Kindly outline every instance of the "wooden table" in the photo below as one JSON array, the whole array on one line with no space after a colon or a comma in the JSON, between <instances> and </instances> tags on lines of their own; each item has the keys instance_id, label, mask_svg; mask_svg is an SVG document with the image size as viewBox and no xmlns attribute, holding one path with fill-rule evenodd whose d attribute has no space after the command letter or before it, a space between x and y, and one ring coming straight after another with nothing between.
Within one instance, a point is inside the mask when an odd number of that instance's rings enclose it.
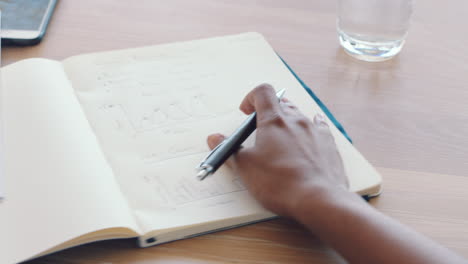
<instances>
[{"instance_id":1,"label":"wooden table","mask_svg":"<svg viewBox=\"0 0 468 264\"><path fill-rule=\"evenodd\" d=\"M343 124L354 140L356 146L384 175L384 194L370 202L377 208L463 255L468 257L468 154L468 71L468 32L465 21L468 1L455 0L448 4L443 1L417 1L411 32L402 53L394 59L383 63L368 63L355 60L344 53L338 45L335 29L335 1L303 0L284 1L280 0L237 1L219 0L158 0L122 1L110 0L60 0L43 43L33 47L9 47L3 49L3 65L31 57L44 57L58 60L81 53L149 45L251 31L257 31L263 34L278 52L315 91ZM281 219L145 249L137 248L134 240L123 240L94 243L54 254L28 263L215 263L228 262L251 263L339 263L343 261L336 253L312 237L305 229L290 221Z\"/></svg>"}]
</instances>

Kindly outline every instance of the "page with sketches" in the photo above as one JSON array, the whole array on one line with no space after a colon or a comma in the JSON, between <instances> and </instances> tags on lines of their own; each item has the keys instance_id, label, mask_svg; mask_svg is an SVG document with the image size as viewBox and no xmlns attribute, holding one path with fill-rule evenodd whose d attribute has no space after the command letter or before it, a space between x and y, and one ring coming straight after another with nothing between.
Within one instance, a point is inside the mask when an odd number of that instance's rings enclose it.
<instances>
[{"instance_id":1,"label":"page with sketches","mask_svg":"<svg viewBox=\"0 0 468 264\"><path fill-rule=\"evenodd\" d=\"M262 83L268 82L278 89L286 88L286 97L296 103L307 116L312 117L321 110L308 95L262 36L256 33L248 33L238 35L187 42L77 56L63 61L65 69L121 187L143 229L166 228L252 214L265 211L250 197L240 179L230 170L224 168L202 182L197 181L195 168L209 151L205 141L208 134L219 132L230 135L246 117L238 110L240 102L252 88ZM367 179L379 179L362 173L362 166L371 167L336 129L332 129L343 156L349 161L344 167L358 171L356 181L351 181L352 188L362 188L370 183Z\"/></svg>"}]
</instances>

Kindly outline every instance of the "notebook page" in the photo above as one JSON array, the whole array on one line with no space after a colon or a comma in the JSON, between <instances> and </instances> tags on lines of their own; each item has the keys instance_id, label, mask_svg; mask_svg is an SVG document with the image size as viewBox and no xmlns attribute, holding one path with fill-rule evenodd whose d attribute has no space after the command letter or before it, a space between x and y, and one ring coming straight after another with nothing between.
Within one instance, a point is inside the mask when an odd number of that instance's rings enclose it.
<instances>
[{"instance_id":1,"label":"notebook page","mask_svg":"<svg viewBox=\"0 0 468 264\"><path fill-rule=\"evenodd\" d=\"M142 228L149 231L158 228L167 228L265 212L247 193L240 179L225 167L201 183L195 179L195 167L207 153L206 138L209 133L219 132L229 135L246 117L237 109L240 102L251 89L261 83L268 82L278 89L286 87L286 95L311 117L320 110L285 67L261 35L254 33L180 43L78 56L63 61L65 68L80 101L123 190ZM338 145L344 145L342 153L346 157L358 154L335 128ZM352 186L355 190L361 190L370 184L367 180L353 181ZM371 167L358 157L358 164L349 166ZM351 163L357 160L352 157Z\"/></svg>"},{"instance_id":2,"label":"notebook page","mask_svg":"<svg viewBox=\"0 0 468 264\"><path fill-rule=\"evenodd\" d=\"M70 240L93 231L114 227L122 227L138 230L133 218L115 182L112 172L101 152L95 138L70 86L60 62L41 59L29 59L2 68L4 83L4 98L2 98L5 145L5 175L7 196L0 206L0 263L17 263ZM129 235L137 236L135 232L128 231Z\"/></svg>"}]
</instances>

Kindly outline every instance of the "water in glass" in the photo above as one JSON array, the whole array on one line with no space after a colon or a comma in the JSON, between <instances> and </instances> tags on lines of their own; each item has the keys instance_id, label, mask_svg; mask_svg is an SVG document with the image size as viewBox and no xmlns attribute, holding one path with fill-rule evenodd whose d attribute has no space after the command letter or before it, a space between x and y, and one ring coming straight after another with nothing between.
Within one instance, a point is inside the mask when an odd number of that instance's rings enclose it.
<instances>
[{"instance_id":1,"label":"water in glass","mask_svg":"<svg viewBox=\"0 0 468 264\"><path fill-rule=\"evenodd\" d=\"M338 0L338 13L337 26L340 43L349 54L359 59L369 61L380 61L389 59L398 54L403 46L409 27L413 4L413 0Z\"/></svg>"}]
</instances>

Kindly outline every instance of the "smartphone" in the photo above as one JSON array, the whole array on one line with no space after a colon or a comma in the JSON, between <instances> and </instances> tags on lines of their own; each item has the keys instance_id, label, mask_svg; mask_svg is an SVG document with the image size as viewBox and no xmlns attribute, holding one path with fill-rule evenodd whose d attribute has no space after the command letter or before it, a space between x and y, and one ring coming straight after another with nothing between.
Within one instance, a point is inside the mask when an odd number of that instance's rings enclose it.
<instances>
[{"instance_id":1,"label":"smartphone","mask_svg":"<svg viewBox=\"0 0 468 264\"><path fill-rule=\"evenodd\" d=\"M2 45L33 45L39 43L42 39L44 35L56 4L57 0L0 0L1 20L1 31Z\"/></svg>"}]
</instances>

